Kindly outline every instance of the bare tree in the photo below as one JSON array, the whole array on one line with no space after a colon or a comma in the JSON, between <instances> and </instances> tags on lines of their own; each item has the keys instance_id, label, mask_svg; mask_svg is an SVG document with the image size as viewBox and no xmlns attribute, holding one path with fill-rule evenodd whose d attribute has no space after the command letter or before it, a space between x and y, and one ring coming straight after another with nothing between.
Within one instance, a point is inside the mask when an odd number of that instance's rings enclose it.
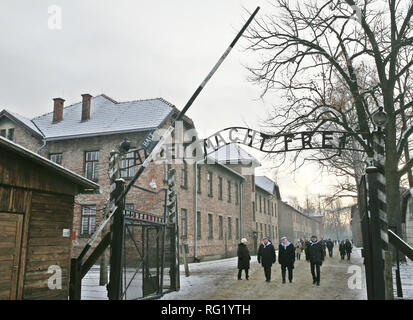
<instances>
[{"instance_id":1,"label":"bare tree","mask_svg":"<svg viewBox=\"0 0 413 320\"><path fill-rule=\"evenodd\" d=\"M413 167L413 160L408 156L409 138L413 131L413 127L407 119L403 122L403 117L409 115L413 106L412 96L406 88L413 63L411 46L413 42L411 19L413 12L412 2L407 0L390 0L386 1L370 0L332 0L328 1L312 0L293 1L289 0L273 0L278 13L265 16L258 20L247 36L251 42L249 49L258 53L260 57L259 65L250 67L251 80L262 87L264 96L274 89L283 92L283 103L276 107L272 116L268 119L272 124L267 131L280 133L298 130L329 129L339 128L351 134L359 132L364 134L354 136L355 142L371 155L371 150L365 140L374 131L371 116L379 106L383 106L388 120L385 129L386 163L386 189L388 205L389 224L400 227L400 193L399 189L401 178ZM337 91L337 83L341 83L348 97L347 101L338 108L333 96ZM358 70L362 68L368 69L369 73L364 75ZM400 123L405 123L404 127L399 127Z\"/></svg>"}]
</instances>

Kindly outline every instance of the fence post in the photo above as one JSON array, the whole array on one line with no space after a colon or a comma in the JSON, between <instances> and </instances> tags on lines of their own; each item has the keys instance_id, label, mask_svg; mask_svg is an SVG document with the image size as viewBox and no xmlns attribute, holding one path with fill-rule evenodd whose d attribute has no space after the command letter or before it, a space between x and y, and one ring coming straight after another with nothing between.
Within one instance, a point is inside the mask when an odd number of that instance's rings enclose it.
<instances>
[{"instance_id":1,"label":"fence post","mask_svg":"<svg viewBox=\"0 0 413 320\"><path fill-rule=\"evenodd\" d=\"M81 283L80 268L81 264L79 262L78 258L72 258L71 261L70 275L69 294L69 300L81 300Z\"/></svg>"},{"instance_id":2,"label":"fence post","mask_svg":"<svg viewBox=\"0 0 413 320\"><path fill-rule=\"evenodd\" d=\"M385 166L385 144L383 131L379 130L373 133L374 164L377 168L377 179L378 217L379 228L380 236L379 242L381 246L382 252L384 280L386 278L385 285L386 299L393 300L393 288L391 263L384 263L389 249L388 227L387 208L386 189ZM386 275L390 275L390 279L388 279Z\"/></svg>"},{"instance_id":3,"label":"fence post","mask_svg":"<svg viewBox=\"0 0 413 320\"><path fill-rule=\"evenodd\" d=\"M114 210L116 210L113 216L113 220L111 226L111 231L112 237L111 244L110 267L110 276L109 283L107 287L108 291L108 296L110 300L121 300L122 268L122 256L123 248L124 226L124 198L116 202ZM111 198L115 199L124 191L124 179L115 179L115 186L112 190L111 194Z\"/></svg>"}]
</instances>

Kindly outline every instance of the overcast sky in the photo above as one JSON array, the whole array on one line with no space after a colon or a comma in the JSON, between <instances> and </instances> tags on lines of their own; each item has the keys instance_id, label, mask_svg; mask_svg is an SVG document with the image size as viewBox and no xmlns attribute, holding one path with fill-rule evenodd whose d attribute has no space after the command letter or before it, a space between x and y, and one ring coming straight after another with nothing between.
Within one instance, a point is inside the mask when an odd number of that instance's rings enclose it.
<instances>
[{"instance_id":1,"label":"overcast sky","mask_svg":"<svg viewBox=\"0 0 413 320\"><path fill-rule=\"evenodd\" d=\"M275 12L267 0L121 0L72 0L68 1L20 0L0 0L0 109L6 108L28 117L33 117L53 110L52 98L61 97L66 100L65 105L80 102L82 93L89 93L94 96L103 93L118 101L163 97L181 109L230 43L249 15L246 10L252 11L258 6L262 6L259 15ZM264 100L260 99L260 88L247 81L248 72L244 65L254 63L256 57L244 50L247 44L245 39L241 39L190 109L187 115L193 119L201 137L205 137L225 127L243 125L257 129L271 107L280 103L276 93L266 96ZM288 164L277 172L269 169L273 163L264 160L258 173L265 173L278 181L284 199L295 195L300 201L307 194L328 193L333 178L320 176L313 165L301 170L294 176L288 174ZM61 7L62 19L61 29L51 30L49 26L51 15L48 10L53 4ZM248 150L261 161L265 155Z\"/></svg>"}]
</instances>

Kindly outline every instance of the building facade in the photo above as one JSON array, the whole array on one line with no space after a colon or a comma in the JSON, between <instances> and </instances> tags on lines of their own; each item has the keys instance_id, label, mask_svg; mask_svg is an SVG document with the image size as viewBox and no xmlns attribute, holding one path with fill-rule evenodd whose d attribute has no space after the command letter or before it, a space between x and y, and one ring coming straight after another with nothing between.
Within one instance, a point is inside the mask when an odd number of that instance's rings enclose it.
<instances>
[{"instance_id":1,"label":"building facade","mask_svg":"<svg viewBox=\"0 0 413 320\"><path fill-rule=\"evenodd\" d=\"M100 185L100 194L81 194L76 197L73 224L73 255L77 256L102 220L108 206L109 190L109 177L108 173L110 153L126 138L132 143L131 148L138 148L142 140L151 130L169 127L179 110L170 103L161 98L155 99L118 102L105 95L94 96L83 94L81 102L65 107L63 98L54 98L53 112L31 119L6 110L0 111L0 134L64 167L93 181ZM206 160L191 162L182 161L171 163L151 163L136 183L140 187L156 191L167 187L167 173L170 168L175 168L177 173L178 221L181 242L188 245L190 261L194 259L210 259L234 256L241 238L246 237L249 241L250 250L255 253L263 236L270 237L276 243L282 234L279 224L280 214L284 214L279 189L275 182L264 176L255 176L255 168L260 165L257 160L237 145L227 145L209 155ZM161 215L163 211L163 195L151 195L133 187L126 197L126 210L141 210ZM139 157L144 158L144 154L134 154L130 151L121 162L121 175L127 183L134 175L140 162ZM293 231L307 234L314 225L301 218L294 222ZM196 128L191 119L184 117L181 134L187 139L186 134ZM284 216L291 215L293 220L294 214L288 213ZM297 232L294 237L302 234Z\"/></svg>"},{"instance_id":2,"label":"building facade","mask_svg":"<svg viewBox=\"0 0 413 320\"><path fill-rule=\"evenodd\" d=\"M312 235L316 235L319 239L323 237L322 218L320 217L312 217L305 214L295 208L284 202L280 200L278 203L278 219L279 237L287 237L290 241L295 242L300 239L309 239Z\"/></svg>"}]
</instances>

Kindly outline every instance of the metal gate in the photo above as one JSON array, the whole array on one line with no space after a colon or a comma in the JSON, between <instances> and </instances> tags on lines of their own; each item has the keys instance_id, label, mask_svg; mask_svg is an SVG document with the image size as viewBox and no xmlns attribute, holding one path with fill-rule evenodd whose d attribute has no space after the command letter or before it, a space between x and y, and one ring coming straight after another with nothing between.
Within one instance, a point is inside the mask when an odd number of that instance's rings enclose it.
<instances>
[{"instance_id":1,"label":"metal gate","mask_svg":"<svg viewBox=\"0 0 413 320\"><path fill-rule=\"evenodd\" d=\"M166 224L165 216L161 217L153 214L140 211L125 211L123 248L122 263L122 281L121 300L150 299L161 297L164 293L177 289L176 282L177 272L175 250L176 245L175 240L175 224Z\"/></svg>"}]
</instances>

